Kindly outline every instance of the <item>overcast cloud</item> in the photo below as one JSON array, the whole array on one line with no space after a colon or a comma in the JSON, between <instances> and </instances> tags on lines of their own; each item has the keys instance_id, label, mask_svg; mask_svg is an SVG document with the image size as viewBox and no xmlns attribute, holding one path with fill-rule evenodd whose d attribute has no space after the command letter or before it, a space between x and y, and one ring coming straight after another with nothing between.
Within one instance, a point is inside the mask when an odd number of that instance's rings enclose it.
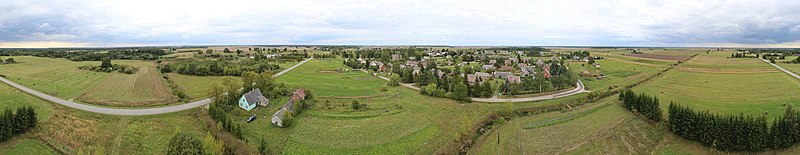
<instances>
[{"instance_id":1,"label":"overcast cloud","mask_svg":"<svg viewBox=\"0 0 800 155\"><path fill-rule=\"evenodd\" d=\"M47 46L116 46L163 45L274 44L421 45L502 45L541 46L564 45L611 46L745 46L796 47L800 41L800 1L792 0L725 1L697 0L641 1L637 0L610 0L598 1L560 0L556 1L488 0L467 1L457 0L396 0L386 1L364 0L276 0L186 1L155 0L119 1L115 0L97 1L71 0L4 0L0 5L0 47Z\"/></svg>"}]
</instances>

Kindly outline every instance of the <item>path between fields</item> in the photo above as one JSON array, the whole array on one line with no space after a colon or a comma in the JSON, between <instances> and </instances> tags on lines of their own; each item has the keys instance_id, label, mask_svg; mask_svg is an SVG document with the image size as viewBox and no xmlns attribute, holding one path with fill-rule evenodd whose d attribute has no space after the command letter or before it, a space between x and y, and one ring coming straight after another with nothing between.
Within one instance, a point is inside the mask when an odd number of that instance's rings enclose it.
<instances>
[{"instance_id":1,"label":"path between fields","mask_svg":"<svg viewBox=\"0 0 800 155\"><path fill-rule=\"evenodd\" d=\"M131 116L150 115L161 114L174 112L181 111L209 104L212 100L208 98L197 101L184 104L176 105L172 106L151 108L135 109L121 109L101 107L96 106L92 105L82 104L70 101L65 100L46 94L40 92L23 86L13 82L5 78L0 77L0 81L30 94L41 98L54 103L73 108L85 111L96 113L115 115L124 115ZM280 76L312 59L313 58L309 58L285 70L273 75L273 78Z\"/></svg>"},{"instance_id":2,"label":"path between fields","mask_svg":"<svg viewBox=\"0 0 800 155\"><path fill-rule=\"evenodd\" d=\"M768 60L762 58L758 58L760 59L771 65L788 74L798 79L800 79L800 76L788 70L784 69L784 68L777 65L768 61Z\"/></svg>"},{"instance_id":3,"label":"path between fields","mask_svg":"<svg viewBox=\"0 0 800 155\"><path fill-rule=\"evenodd\" d=\"M496 95L491 98L471 98L472 101L481 102L499 103L504 102L519 102L538 101L543 100L554 99L573 95L581 93L586 92L585 87L582 82L583 81L578 80L576 88L572 90L564 92L553 94L540 96L521 98L497 98ZM420 88L413 85L413 83L399 83L400 85L416 90L420 91ZM383 80L390 81L390 79L373 73L373 75ZM368 72L364 70L360 71Z\"/></svg>"}]
</instances>

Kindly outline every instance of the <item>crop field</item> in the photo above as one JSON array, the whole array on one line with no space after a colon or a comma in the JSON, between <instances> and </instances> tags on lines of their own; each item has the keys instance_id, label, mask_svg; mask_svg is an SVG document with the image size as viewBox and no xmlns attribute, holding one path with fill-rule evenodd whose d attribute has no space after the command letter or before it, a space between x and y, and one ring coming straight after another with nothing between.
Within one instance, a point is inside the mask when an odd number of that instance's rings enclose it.
<instances>
[{"instance_id":1,"label":"crop field","mask_svg":"<svg viewBox=\"0 0 800 155\"><path fill-rule=\"evenodd\" d=\"M13 57L19 63L15 64L2 65L0 68L0 74L6 75L6 78L17 83L38 91L56 96L63 99L72 100L76 100L87 91L99 84L112 74L119 74L117 73L110 73L96 72L78 69L79 66L90 65L99 65L101 62L74 62L64 59L58 59L23 56Z\"/></svg>"},{"instance_id":2,"label":"crop field","mask_svg":"<svg viewBox=\"0 0 800 155\"><path fill-rule=\"evenodd\" d=\"M641 58L658 60L673 61L684 61L690 57L689 55L671 55L653 54L629 54L625 56L637 57Z\"/></svg>"},{"instance_id":3,"label":"crop field","mask_svg":"<svg viewBox=\"0 0 800 155\"><path fill-rule=\"evenodd\" d=\"M755 70L764 70L773 67L758 59L732 59L724 58L725 54L711 53L713 54L701 54L696 58L661 76L635 88L636 92L642 92L659 97L662 109L666 109L670 101L686 105L690 105L701 110L708 110L715 113L736 114L766 115L770 119L782 115L786 105L798 106L800 103L794 102L800 100L800 96L796 95L797 90L800 90L800 81L781 72L751 72ZM717 66L726 71L718 72L701 72L687 71L683 68L713 68Z\"/></svg>"},{"instance_id":4,"label":"crop field","mask_svg":"<svg viewBox=\"0 0 800 155\"><path fill-rule=\"evenodd\" d=\"M385 87L385 81L381 79L373 77L361 71L354 71L348 67L343 65L341 59L314 59L277 78L276 81L285 83L290 87L299 87L301 86L313 91L316 96L366 96L378 94L381 88ZM347 69L351 71L336 72L336 69Z\"/></svg>"},{"instance_id":5,"label":"crop field","mask_svg":"<svg viewBox=\"0 0 800 155\"><path fill-rule=\"evenodd\" d=\"M177 97L171 94L172 90L166 86L164 80L153 62L141 61L118 60L112 63L134 66L140 69L135 74L129 74L115 73L110 75L98 85L89 90L79 98L80 100L89 103L114 106L150 106L167 104L177 101Z\"/></svg>"},{"instance_id":6,"label":"crop field","mask_svg":"<svg viewBox=\"0 0 800 155\"><path fill-rule=\"evenodd\" d=\"M759 59L751 58L727 58L732 53L728 52L712 52L708 54L701 54L689 63L682 65L678 70L689 72L712 73L779 73L780 71L772 66Z\"/></svg>"}]
</instances>

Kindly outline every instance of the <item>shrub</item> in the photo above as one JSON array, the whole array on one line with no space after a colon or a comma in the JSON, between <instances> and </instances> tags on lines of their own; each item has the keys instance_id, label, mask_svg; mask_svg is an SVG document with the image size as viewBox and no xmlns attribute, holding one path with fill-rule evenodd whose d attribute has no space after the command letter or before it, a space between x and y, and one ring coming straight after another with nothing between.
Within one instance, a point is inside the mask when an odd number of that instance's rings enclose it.
<instances>
[{"instance_id":1,"label":"shrub","mask_svg":"<svg viewBox=\"0 0 800 155\"><path fill-rule=\"evenodd\" d=\"M195 137L184 133L179 133L174 135L170 141L168 149L166 154L173 155L199 155L204 154L202 142Z\"/></svg>"}]
</instances>

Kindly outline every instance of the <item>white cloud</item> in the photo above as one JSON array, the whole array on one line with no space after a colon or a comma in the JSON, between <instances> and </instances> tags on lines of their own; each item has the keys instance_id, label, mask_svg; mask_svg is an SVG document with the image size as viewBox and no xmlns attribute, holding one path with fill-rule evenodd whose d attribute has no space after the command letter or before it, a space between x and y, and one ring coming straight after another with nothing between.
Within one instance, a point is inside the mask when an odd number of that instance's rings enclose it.
<instances>
[{"instance_id":1,"label":"white cloud","mask_svg":"<svg viewBox=\"0 0 800 155\"><path fill-rule=\"evenodd\" d=\"M464 45L655 45L682 46L709 43L758 44L777 44L800 40L800 36L795 33L800 31L800 2L785 0L750 1L746 0L721 1L707 0L646 1L632 0L590 1L582 0L540 1L510 0L501 2L486 0L467 1L449 0L391 0L387 1L345 0L328 1L306 0L283 1L279 0L246 0L230 1L196 0L149 0L133 1L115 0L90 2L77 0L11 0L0 4L0 29L10 33L0 34L0 41L58 41L103 42L110 44L155 44L165 45L188 44L437 44Z\"/></svg>"}]
</instances>

